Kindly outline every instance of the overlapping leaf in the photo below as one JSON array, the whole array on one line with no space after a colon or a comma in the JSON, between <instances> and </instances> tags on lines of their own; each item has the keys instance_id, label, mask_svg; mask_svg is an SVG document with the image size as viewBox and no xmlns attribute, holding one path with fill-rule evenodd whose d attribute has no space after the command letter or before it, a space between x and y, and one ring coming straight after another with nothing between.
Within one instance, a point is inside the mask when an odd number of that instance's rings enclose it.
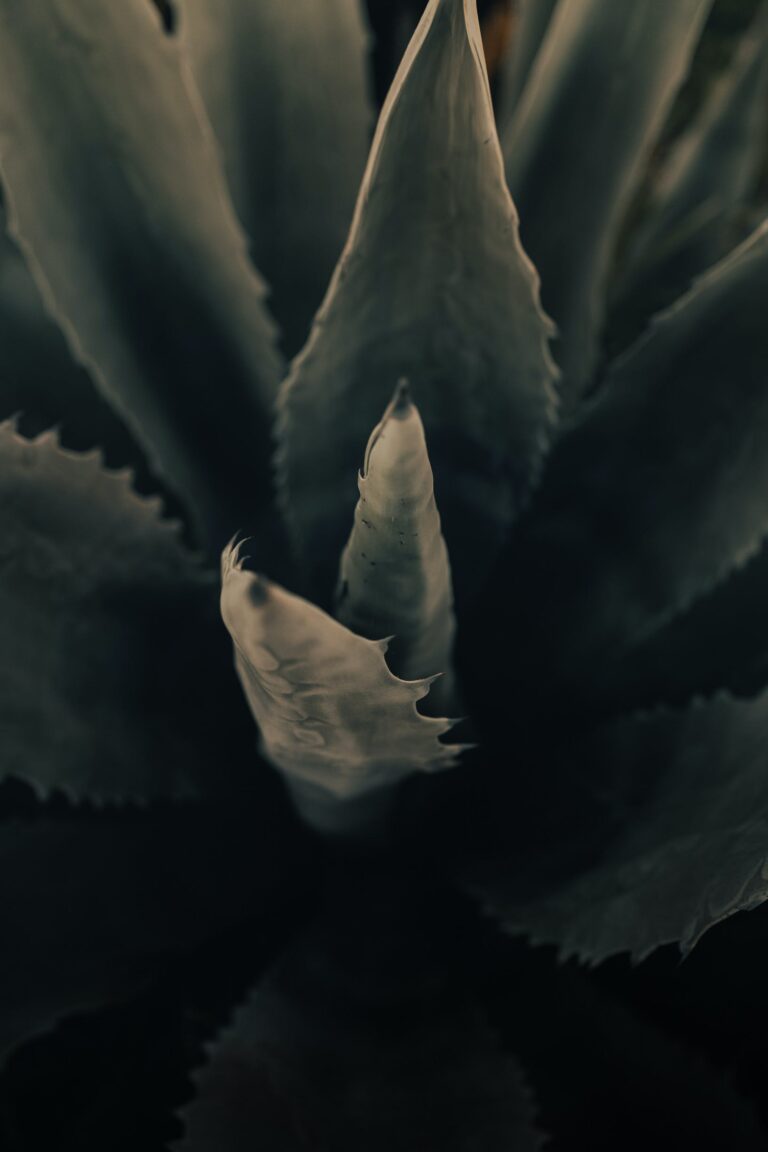
<instances>
[{"instance_id":1,"label":"overlapping leaf","mask_svg":"<svg viewBox=\"0 0 768 1152\"><path fill-rule=\"evenodd\" d=\"M56 0L41 7L4 0L0 6L0 62L5 80L0 97L0 169L9 194L11 228L77 355L86 363L174 487L187 499L206 538L220 544L268 492L268 429L264 414L281 372L262 300L262 285L248 263L245 241L228 200L212 137L187 86L177 42L161 35L156 15L146 0L106 5L97 0Z\"/></svg>"},{"instance_id":2,"label":"overlapping leaf","mask_svg":"<svg viewBox=\"0 0 768 1152\"><path fill-rule=\"evenodd\" d=\"M629 304L647 314L670 302L690 285L693 278L718 261L747 234L751 200L756 193L768 130L768 9L764 8L739 47L728 70L713 89L694 123L676 144L657 182L647 224L637 234L617 291L625 309Z\"/></svg>"},{"instance_id":3,"label":"overlapping leaf","mask_svg":"<svg viewBox=\"0 0 768 1152\"><path fill-rule=\"evenodd\" d=\"M76 813L42 811L34 818L0 823L0 865L3 877L0 905L4 945L0 953L0 1063L18 1043L48 1028L65 1014L101 1006L116 996L131 994L150 979L159 962L193 947L249 917L259 918L297 895L311 870L293 822L271 795L250 803L240 798L236 811L209 801L205 807L185 806L172 811Z\"/></svg>"},{"instance_id":4,"label":"overlapping leaf","mask_svg":"<svg viewBox=\"0 0 768 1152\"><path fill-rule=\"evenodd\" d=\"M660 6L655 0L637 0L630 8L613 0L569 0L558 5L524 98L503 140L508 178L521 217L523 243L541 275L543 303L558 324L560 335L557 358L563 373L564 404L573 405L587 388L595 362L608 271L619 226L677 90L684 78L711 0L673 0Z\"/></svg>"},{"instance_id":5,"label":"overlapping leaf","mask_svg":"<svg viewBox=\"0 0 768 1152\"><path fill-rule=\"evenodd\" d=\"M478 1005L446 985L446 957L425 955L423 921L432 921L431 907L422 910L422 928L393 921L385 896L378 888L368 893L374 903L366 910L364 890L347 908L347 923L338 925L324 917L256 991L212 1049L210 1063L196 1076L198 1096L184 1115L186 1133L178 1152L226 1152L260 1146L284 1152L307 1148L384 1152L395 1147L415 1152L458 1152L470 1147L481 1152L526 1152L540 1147L541 1139L534 1129L530 1099L515 1061L502 1053Z\"/></svg>"},{"instance_id":6,"label":"overlapping leaf","mask_svg":"<svg viewBox=\"0 0 768 1152\"><path fill-rule=\"evenodd\" d=\"M501 80L500 109L497 118L502 139L512 122L521 96L535 62L558 0L518 0L516 7L512 49L508 54Z\"/></svg>"},{"instance_id":7,"label":"overlapping leaf","mask_svg":"<svg viewBox=\"0 0 768 1152\"><path fill-rule=\"evenodd\" d=\"M287 351L296 353L306 339L312 317L319 306L347 236L368 149L371 115L367 90L367 42L359 0L259 0L185 0L179 28L191 58L194 73L222 149L234 201L250 239L254 261L270 285L272 310L282 326Z\"/></svg>"},{"instance_id":8,"label":"overlapping leaf","mask_svg":"<svg viewBox=\"0 0 768 1152\"><path fill-rule=\"evenodd\" d=\"M510 930L531 935L535 940L558 943L562 954L598 961L621 951L640 959L662 944L677 943L689 950L707 929L739 910L751 908L768 898L768 695L752 701L735 701L724 696L684 712L663 712L618 722L588 741L583 761L593 773L603 766L615 809L616 835L587 869L576 873L539 901L527 901L521 894L521 877L504 871L503 864L488 870L478 888L488 905Z\"/></svg>"},{"instance_id":9,"label":"overlapping leaf","mask_svg":"<svg viewBox=\"0 0 768 1152\"><path fill-rule=\"evenodd\" d=\"M362 803L415 771L433 771L453 765L458 751L441 743L439 738L451 730L451 721L422 716L415 707L429 692L431 678L403 682L390 671L385 660L387 641L371 641L356 635L312 604L245 569L240 547L227 549L223 558L222 616L234 642L236 666L249 704L258 724L266 756L285 774L306 816L316 825L343 825L350 804Z\"/></svg>"},{"instance_id":10,"label":"overlapping leaf","mask_svg":"<svg viewBox=\"0 0 768 1152\"><path fill-rule=\"evenodd\" d=\"M104 471L97 454L79 455L61 450L53 433L29 442L8 424L0 425L0 712L0 778L18 775L44 794L56 790L100 800L189 794L213 751L227 746L212 710L219 694L214 687L223 670L212 664L220 650L211 640L213 588L179 538L178 526L161 520L157 501L141 500L132 490L128 474Z\"/></svg>"},{"instance_id":11,"label":"overlapping leaf","mask_svg":"<svg viewBox=\"0 0 768 1152\"><path fill-rule=\"evenodd\" d=\"M329 596L354 507L354 483L360 452L400 377L407 376L425 422L448 547L465 561L454 574L459 595L481 574L516 506L525 498L542 460L553 419L553 367L546 348L550 327L539 307L535 274L518 243L516 214L505 187L474 0L431 0L399 71L381 116L348 243L307 347L296 362L280 396L279 463L284 505L305 565L317 571L324 596Z\"/></svg>"},{"instance_id":12,"label":"overlapping leaf","mask_svg":"<svg viewBox=\"0 0 768 1152\"><path fill-rule=\"evenodd\" d=\"M616 663L758 551L768 524L767 462L768 404L764 367L768 359L768 336L763 303L768 291L768 226L763 226L740 248L703 278L679 304L657 319L649 333L608 370L603 391L554 453L536 508L516 540L505 571L504 606L509 634L526 654L520 665L529 684L534 668L558 668L576 693L600 693L616 670ZM534 619L528 609L534 595L540 608Z\"/></svg>"}]
</instances>

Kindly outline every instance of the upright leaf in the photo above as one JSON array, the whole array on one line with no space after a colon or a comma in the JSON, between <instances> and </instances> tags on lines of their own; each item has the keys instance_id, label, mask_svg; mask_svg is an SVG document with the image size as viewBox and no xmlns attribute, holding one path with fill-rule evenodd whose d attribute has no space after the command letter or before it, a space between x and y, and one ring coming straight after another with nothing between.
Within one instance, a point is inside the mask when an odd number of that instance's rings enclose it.
<instances>
[{"instance_id":1,"label":"upright leaf","mask_svg":"<svg viewBox=\"0 0 768 1152\"><path fill-rule=\"evenodd\" d=\"M464 565L455 574L459 593L481 574L514 510L527 494L541 464L554 417L553 368L546 346L550 327L539 306L535 274L518 242L516 214L504 182L474 0L430 0L382 112L348 243L306 349L296 361L279 399L279 467L283 499L294 538L307 565L318 573L324 595L329 594L354 507L354 484L359 452L391 396L393 382L405 375L413 386L428 433L438 496L449 546L465 532Z\"/></svg>"},{"instance_id":2,"label":"upright leaf","mask_svg":"<svg viewBox=\"0 0 768 1152\"><path fill-rule=\"evenodd\" d=\"M142 500L133 492L128 474L104 471L96 453L81 456L60 449L52 433L29 442L4 423L0 429L0 778L15 776L30 782L41 795L60 790L72 797L105 800L188 795L211 768L207 758L222 751L222 734L211 710L222 669L206 662L219 651L210 641L212 622L206 610L213 589L179 539L178 526L160 519L157 501Z\"/></svg>"},{"instance_id":3,"label":"upright leaf","mask_svg":"<svg viewBox=\"0 0 768 1152\"><path fill-rule=\"evenodd\" d=\"M619 289L618 307L640 309L645 316L672 301L694 278L726 254L748 231L750 199L755 195L764 158L765 141L768 136L768 8L764 7L736 52L730 67L712 90L697 119L675 145L657 183L647 223L636 236Z\"/></svg>"},{"instance_id":4,"label":"upright leaf","mask_svg":"<svg viewBox=\"0 0 768 1152\"><path fill-rule=\"evenodd\" d=\"M308 602L244 569L240 547L226 550L223 557L222 616L234 642L236 667L247 699L259 728L266 755L285 776L309 822L331 829L353 823L375 808L383 793L410 773L448 768L455 762L459 749L441 744L439 738L451 729L451 721L421 716L415 705L429 693L431 677L407 682L396 678L385 661L386 641L371 641L358 636Z\"/></svg>"},{"instance_id":5,"label":"upright leaf","mask_svg":"<svg viewBox=\"0 0 768 1152\"><path fill-rule=\"evenodd\" d=\"M390 668L405 681L440 674L425 702L432 714L448 706L453 694L452 664L455 623L449 559L434 498L432 475L421 418L403 381L369 441L358 485L360 494L351 535L342 557L336 617L353 632L372 640L392 637L386 657Z\"/></svg>"},{"instance_id":6,"label":"upright leaf","mask_svg":"<svg viewBox=\"0 0 768 1152\"><path fill-rule=\"evenodd\" d=\"M609 368L602 392L559 444L531 515L513 544L505 571L502 598L505 625L521 650L525 681L531 684L534 668L558 669L575 693L605 691L620 661L757 551L768 528L768 391L765 377L768 349L764 302L768 293L768 223L734 253L706 275L684 299L657 319L646 336ZM528 610L534 596L540 608L534 619Z\"/></svg>"},{"instance_id":7,"label":"upright leaf","mask_svg":"<svg viewBox=\"0 0 768 1152\"><path fill-rule=\"evenodd\" d=\"M512 48L507 57L507 61L501 76L500 109L497 118L502 139L513 119L523 91L537 60L539 52L558 0L516 0Z\"/></svg>"},{"instance_id":8,"label":"upright leaf","mask_svg":"<svg viewBox=\"0 0 768 1152\"><path fill-rule=\"evenodd\" d=\"M184 0L179 28L190 55L194 73L222 149L234 202L248 234L255 263L270 283L272 308L283 329L285 347L292 354L305 342L313 315L319 307L347 235L368 149L371 112L367 89L367 42L360 0L258 0Z\"/></svg>"},{"instance_id":9,"label":"upright leaf","mask_svg":"<svg viewBox=\"0 0 768 1152\"><path fill-rule=\"evenodd\" d=\"M684 78L711 0L636 0L630 6L610 0L564 0L558 5L519 109L503 140L509 183L521 216L523 244L540 271L544 304L558 324L560 335L558 362L563 370L563 402L570 407L577 402L590 382L603 315L606 280L618 228L676 92Z\"/></svg>"},{"instance_id":10,"label":"upright leaf","mask_svg":"<svg viewBox=\"0 0 768 1152\"><path fill-rule=\"evenodd\" d=\"M574 954L595 963L622 951L640 960L661 944L678 943L688 951L710 927L738 911L754 907L768 898L768 790L766 742L768 735L768 695L752 701L733 701L725 696L682 712L659 713L615 723L588 742L585 763L605 765L621 825L613 840L590 865L538 900L527 900L521 895L520 876L497 862L477 886L489 907L511 931L526 933L538 941L558 943L563 956Z\"/></svg>"},{"instance_id":11,"label":"upright leaf","mask_svg":"<svg viewBox=\"0 0 768 1152\"><path fill-rule=\"evenodd\" d=\"M176 40L161 35L156 14L145 0L106 5L99 0L55 0L43 6L0 0L0 67L5 78L0 95L0 165L9 196L9 221L51 309L62 324L77 356L85 363L178 492L188 500L205 537L220 544L268 491L268 432L264 414L281 372L271 327L262 305L262 285L248 263L245 241L229 204L211 135L188 88Z\"/></svg>"}]
</instances>

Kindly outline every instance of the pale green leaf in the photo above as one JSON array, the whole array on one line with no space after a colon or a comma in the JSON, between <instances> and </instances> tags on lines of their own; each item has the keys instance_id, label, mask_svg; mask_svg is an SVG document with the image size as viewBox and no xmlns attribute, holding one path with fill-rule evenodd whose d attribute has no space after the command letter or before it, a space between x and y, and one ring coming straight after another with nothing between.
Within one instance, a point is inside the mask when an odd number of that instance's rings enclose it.
<instances>
[{"instance_id":1,"label":"pale green leaf","mask_svg":"<svg viewBox=\"0 0 768 1152\"><path fill-rule=\"evenodd\" d=\"M556 357L563 371L563 400L567 407L576 403L590 383L603 316L606 281L618 230L678 88L686 76L694 48L712 0L635 0L629 5L611 0L564 0L558 6L513 123L505 133L504 146L509 183L520 214L523 243L541 275L543 303L559 327L560 338Z\"/></svg>"},{"instance_id":2,"label":"pale green leaf","mask_svg":"<svg viewBox=\"0 0 768 1152\"><path fill-rule=\"evenodd\" d=\"M162 35L156 14L145 0L105 4L100 0L54 0L42 5L0 0L0 170L9 195L9 223L51 308L75 351L130 425L156 465L190 505L202 534L219 545L268 492L268 409L282 369L262 300L263 287L249 264L245 240L230 206L211 133L187 82L177 40Z\"/></svg>"},{"instance_id":3,"label":"pale green leaf","mask_svg":"<svg viewBox=\"0 0 768 1152\"><path fill-rule=\"evenodd\" d=\"M434 497L433 482L422 422L403 382L370 439L358 483L360 498L355 513L354 525L341 561L336 617L356 634L373 640L391 637L386 659L390 667L401 679L410 680L440 674L424 704L432 714L450 706L453 695L452 654L455 626L450 564Z\"/></svg>"},{"instance_id":4,"label":"pale green leaf","mask_svg":"<svg viewBox=\"0 0 768 1152\"><path fill-rule=\"evenodd\" d=\"M372 641L356 635L320 609L244 568L240 546L225 550L222 562L222 616L234 642L236 667L251 710L258 725L265 754L285 776L302 811L311 822L329 828L343 825L356 802L362 812L368 798L374 806L381 794L411 773L441 770L455 764L459 749L439 742L452 726L451 721L420 715L415 705L429 693L431 678L403 682L390 671L385 660L387 641Z\"/></svg>"},{"instance_id":5,"label":"pale green leaf","mask_svg":"<svg viewBox=\"0 0 768 1152\"><path fill-rule=\"evenodd\" d=\"M355 505L354 483L360 450L390 398L394 381L407 376L425 422L446 538L453 553L458 595L480 580L508 524L539 472L554 418L553 367L546 346L551 327L539 307L536 276L518 241L516 213L505 186L474 0L430 0L382 112L348 243L306 349L295 363L279 399L279 469L284 507L305 566L319 577L324 598L329 597Z\"/></svg>"},{"instance_id":6,"label":"pale green leaf","mask_svg":"<svg viewBox=\"0 0 768 1152\"><path fill-rule=\"evenodd\" d=\"M180 15L180 32L221 148L234 202L249 237L254 261L269 283L271 308L281 325L287 350L295 353L308 336L311 319L321 303L348 232L369 146L372 115L367 88L367 36L358 0L185 0Z\"/></svg>"}]
</instances>

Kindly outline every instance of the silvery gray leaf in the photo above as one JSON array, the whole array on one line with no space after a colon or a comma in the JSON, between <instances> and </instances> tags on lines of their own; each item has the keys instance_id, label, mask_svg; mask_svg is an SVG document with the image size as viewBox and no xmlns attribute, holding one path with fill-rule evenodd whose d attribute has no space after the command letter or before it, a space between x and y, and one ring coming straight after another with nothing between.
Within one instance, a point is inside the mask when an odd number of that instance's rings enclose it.
<instances>
[{"instance_id":1,"label":"silvery gray leaf","mask_svg":"<svg viewBox=\"0 0 768 1152\"><path fill-rule=\"evenodd\" d=\"M348 232L369 145L372 116L367 87L367 34L358 0L187 0L180 11L180 32L221 148L235 206L249 236L254 262L270 284L270 306L282 328L285 347L292 355L307 338L312 317L321 303Z\"/></svg>"}]
</instances>

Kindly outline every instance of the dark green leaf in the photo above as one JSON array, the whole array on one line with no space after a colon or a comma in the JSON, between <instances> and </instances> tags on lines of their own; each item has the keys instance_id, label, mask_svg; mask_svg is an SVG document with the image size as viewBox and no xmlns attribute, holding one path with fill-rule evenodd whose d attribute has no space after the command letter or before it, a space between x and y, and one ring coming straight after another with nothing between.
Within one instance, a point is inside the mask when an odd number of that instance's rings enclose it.
<instances>
[{"instance_id":1,"label":"dark green leaf","mask_svg":"<svg viewBox=\"0 0 768 1152\"><path fill-rule=\"evenodd\" d=\"M253 516L268 494L268 419L265 415L281 372L259 280L248 263L245 241L230 207L211 134L189 92L176 40L163 36L147 0L104 5L100 0L55 0L41 7L3 0L0 4L0 65L5 78L0 95L0 165L9 196L9 223L51 308L63 326L73 348L140 439L174 488L189 502L204 537L220 545L229 533Z\"/></svg>"},{"instance_id":2,"label":"dark green leaf","mask_svg":"<svg viewBox=\"0 0 768 1152\"><path fill-rule=\"evenodd\" d=\"M558 6L541 51L541 55L514 120L503 138L508 178L520 214L523 243L541 275L543 302L560 329L558 362L563 370L563 398L567 407L576 403L590 382L602 321L607 277L619 226L679 86L684 79L711 0L634 0L630 6L611 0L570 0Z\"/></svg>"}]
</instances>

